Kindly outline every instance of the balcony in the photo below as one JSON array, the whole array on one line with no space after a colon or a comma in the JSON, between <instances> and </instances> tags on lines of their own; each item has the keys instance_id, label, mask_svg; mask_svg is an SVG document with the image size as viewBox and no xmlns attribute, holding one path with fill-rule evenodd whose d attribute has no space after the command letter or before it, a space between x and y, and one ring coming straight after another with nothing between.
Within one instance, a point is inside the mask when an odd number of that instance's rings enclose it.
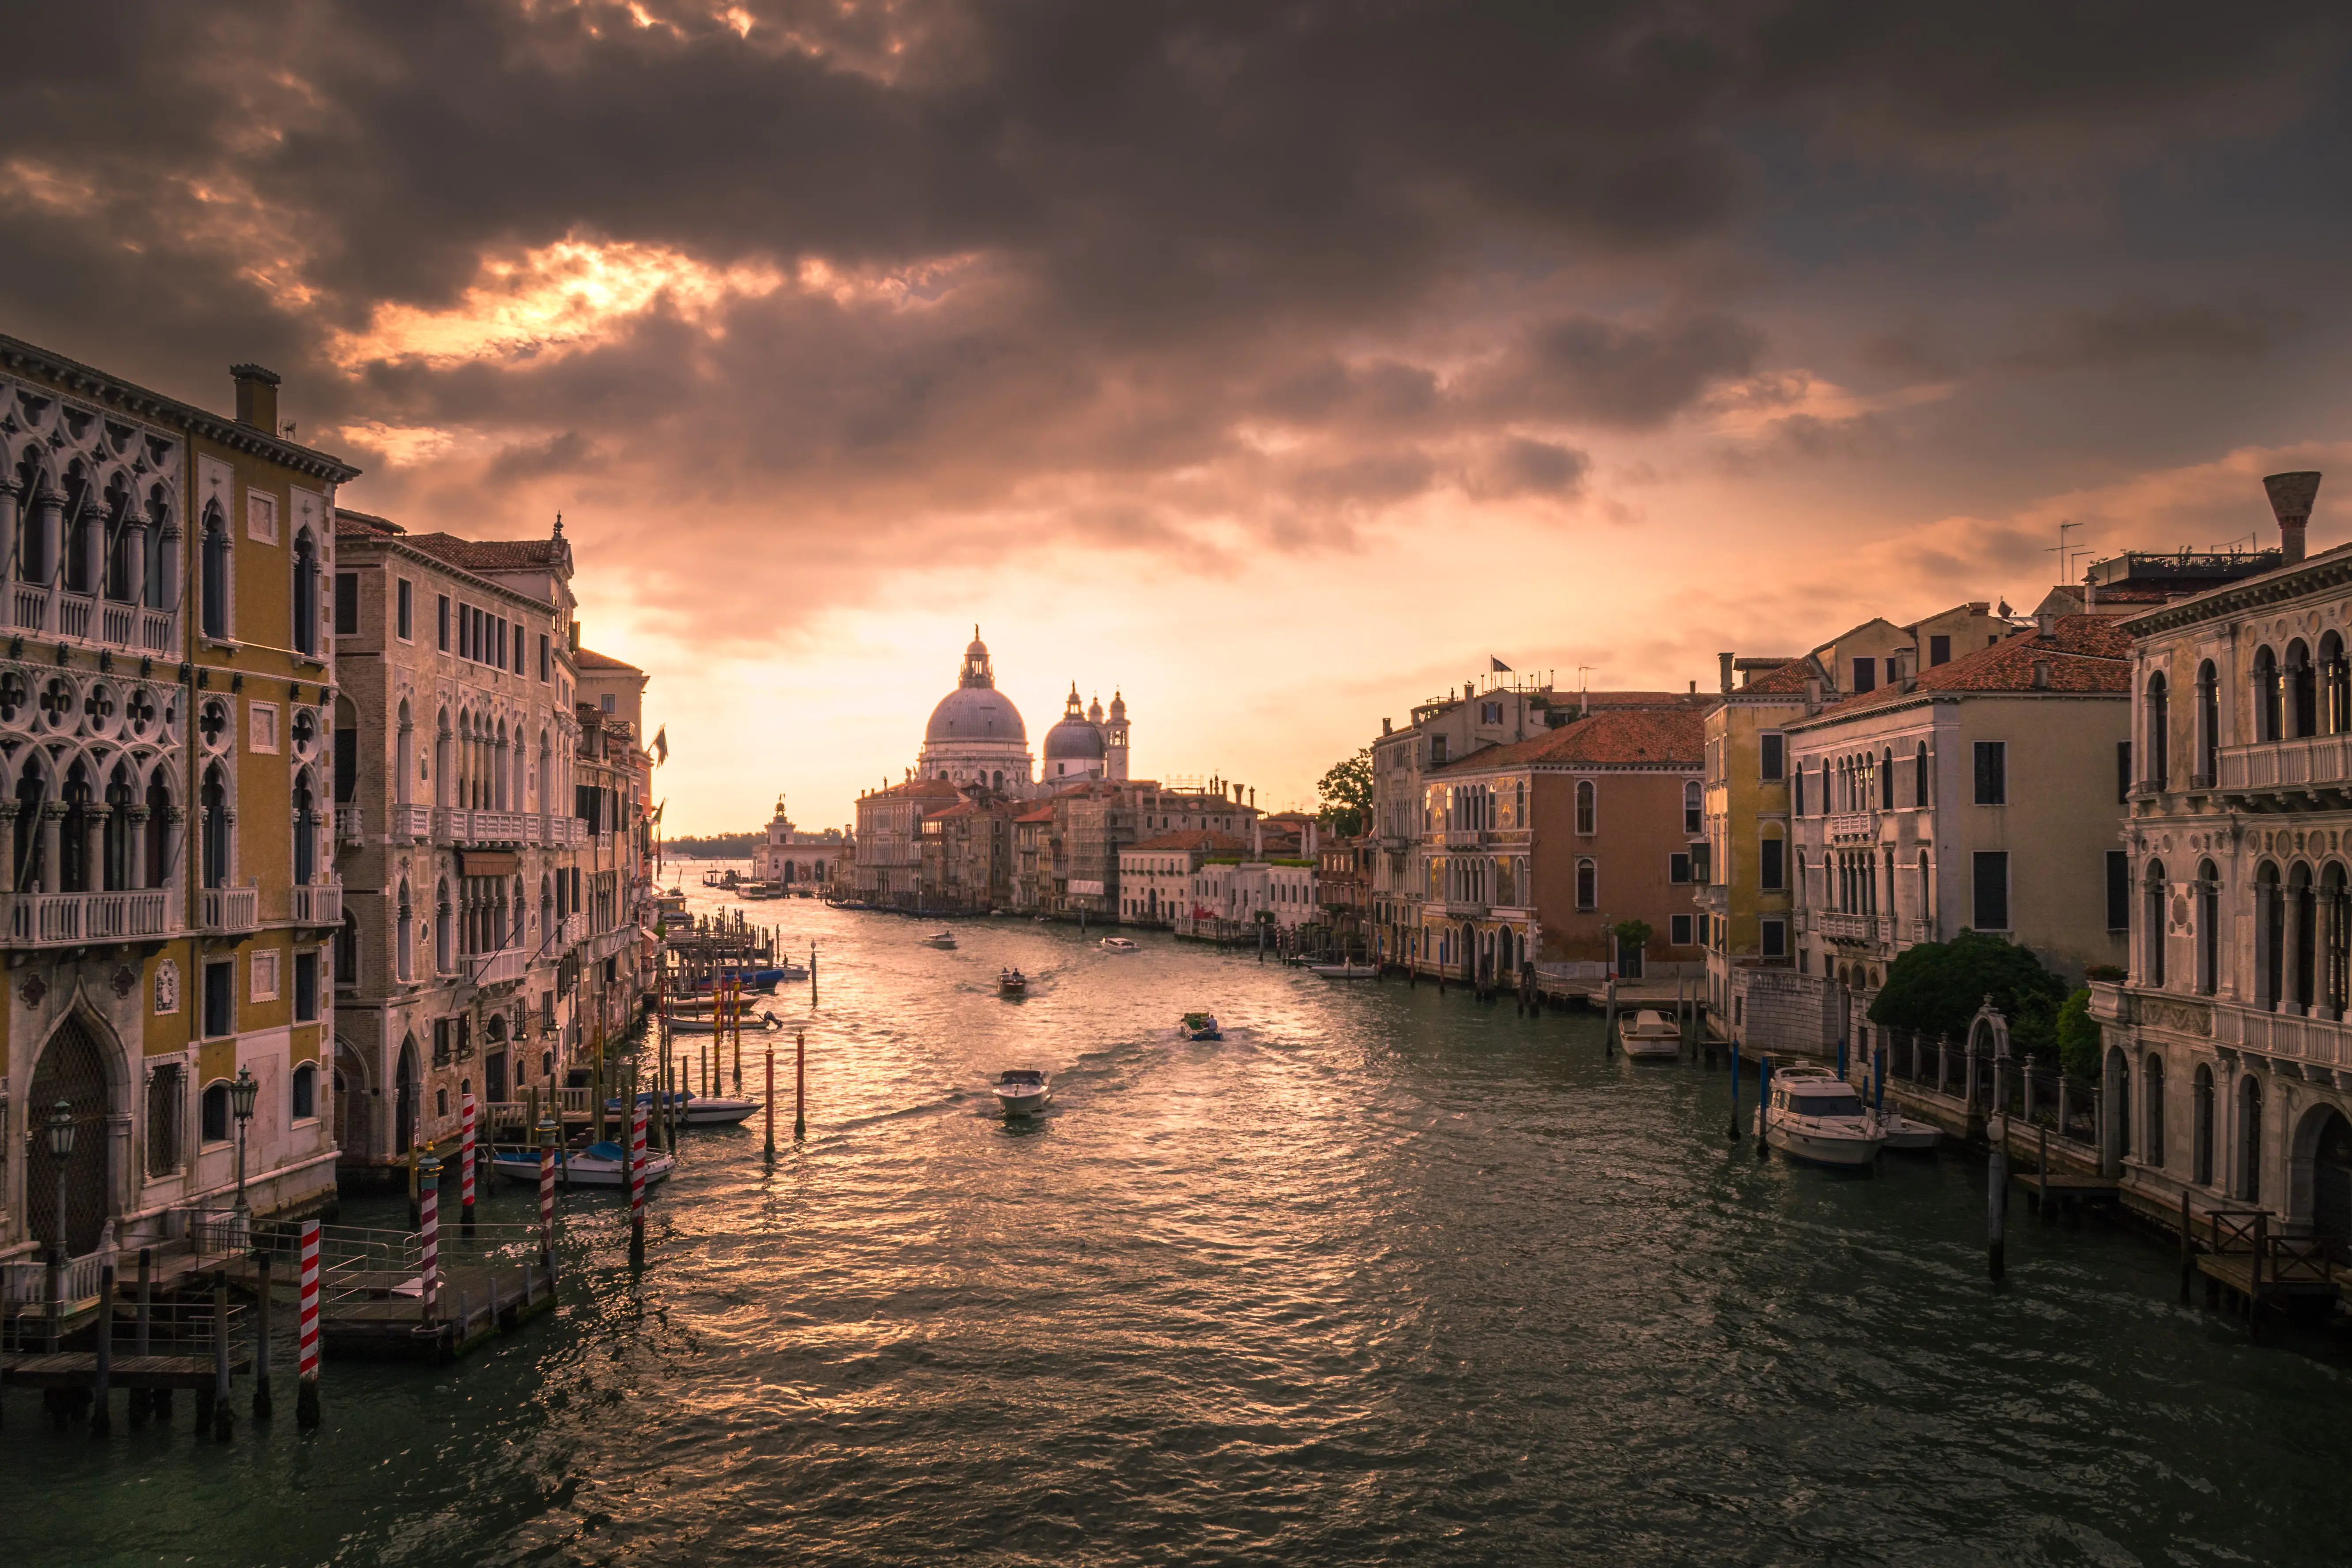
<instances>
[{"instance_id":1,"label":"balcony","mask_svg":"<svg viewBox=\"0 0 2352 1568\"><path fill-rule=\"evenodd\" d=\"M1483 902L1462 900L1448 900L1442 907L1446 917L1476 920L1488 918L1490 911L1489 906Z\"/></svg>"},{"instance_id":2,"label":"balcony","mask_svg":"<svg viewBox=\"0 0 2352 1568\"><path fill-rule=\"evenodd\" d=\"M2219 752L2221 793L2302 795L2321 790L2352 791L2352 734L2335 734L2225 749Z\"/></svg>"},{"instance_id":3,"label":"balcony","mask_svg":"<svg viewBox=\"0 0 2352 1568\"><path fill-rule=\"evenodd\" d=\"M363 842L362 809L358 805L339 804L334 808L334 829L337 842L355 845Z\"/></svg>"},{"instance_id":4,"label":"balcony","mask_svg":"<svg viewBox=\"0 0 2352 1568\"><path fill-rule=\"evenodd\" d=\"M574 946L586 940L588 933L588 922L585 913L576 911L562 921L558 941L564 946Z\"/></svg>"},{"instance_id":5,"label":"balcony","mask_svg":"<svg viewBox=\"0 0 2352 1568\"><path fill-rule=\"evenodd\" d=\"M476 955L469 960L473 966L472 981L478 987L517 982L522 979L526 972L529 954L521 946L508 946L492 954Z\"/></svg>"},{"instance_id":6,"label":"balcony","mask_svg":"<svg viewBox=\"0 0 2352 1568\"><path fill-rule=\"evenodd\" d=\"M1893 941L1895 920L1890 917L1833 911L1820 911L1813 916L1814 929L1831 941L1885 944Z\"/></svg>"},{"instance_id":7,"label":"balcony","mask_svg":"<svg viewBox=\"0 0 2352 1568\"><path fill-rule=\"evenodd\" d=\"M177 651L177 612L96 598L89 595L19 582L12 584L7 602L15 632L30 637L62 639L132 653L171 657Z\"/></svg>"},{"instance_id":8,"label":"balcony","mask_svg":"<svg viewBox=\"0 0 2352 1568\"><path fill-rule=\"evenodd\" d=\"M6 906L6 941L11 947L78 945L93 942L138 940L169 935L179 928L177 898L170 889L103 892L7 895L0 899Z\"/></svg>"},{"instance_id":9,"label":"balcony","mask_svg":"<svg viewBox=\"0 0 2352 1568\"><path fill-rule=\"evenodd\" d=\"M292 886L289 890L289 919L296 925L333 927L341 925L343 887L339 881Z\"/></svg>"},{"instance_id":10,"label":"balcony","mask_svg":"<svg viewBox=\"0 0 2352 1568\"><path fill-rule=\"evenodd\" d=\"M432 837L434 809L427 805L406 804L395 804L391 809L391 838L396 843L411 843Z\"/></svg>"},{"instance_id":11,"label":"balcony","mask_svg":"<svg viewBox=\"0 0 2352 1568\"><path fill-rule=\"evenodd\" d=\"M1874 811L1832 814L1828 820L1828 832L1832 838L1867 838L1876 837L1879 815Z\"/></svg>"},{"instance_id":12,"label":"balcony","mask_svg":"<svg viewBox=\"0 0 2352 1568\"><path fill-rule=\"evenodd\" d=\"M203 929L209 932L244 932L259 929L258 888L205 889L201 891L201 921Z\"/></svg>"}]
</instances>

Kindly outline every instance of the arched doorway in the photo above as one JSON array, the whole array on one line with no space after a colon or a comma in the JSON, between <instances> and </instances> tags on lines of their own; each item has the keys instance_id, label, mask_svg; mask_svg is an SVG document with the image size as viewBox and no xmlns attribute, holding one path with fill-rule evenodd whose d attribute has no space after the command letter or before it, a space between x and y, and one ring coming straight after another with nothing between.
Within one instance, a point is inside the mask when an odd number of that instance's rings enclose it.
<instances>
[{"instance_id":1,"label":"arched doorway","mask_svg":"<svg viewBox=\"0 0 2352 1568\"><path fill-rule=\"evenodd\" d=\"M2337 1262L2352 1260L2352 1121L2332 1108L2320 1108L2310 1129L2311 1220L2314 1233L2322 1238Z\"/></svg>"},{"instance_id":2,"label":"arched doorway","mask_svg":"<svg viewBox=\"0 0 2352 1568\"><path fill-rule=\"evenodd\" d=\"M345 1040L336 1038L333 1066L333 1115L338 1149L348 1158L364 1160L373 1154L373 1122L377 1099L362 1055Z\"/></svg>"},{"instance_id":3,"label":"arched doorway","mask_svg":"<svg viewBox=\"0 0 2352 1568\"><path fill-rule=\"evenodd\" d=\"M405 1152L415 1142L419 1078L416 1047L413 1036L404 1037L395 1070L394 1152Z\"/></svg>"},{"instance_id":4,"label":"arched doorway","mask_svg":"<svg viewBox=\"0 0 2352 1568\"><path fill-rule=\"evenodd\" d=\"M29 1232L47 1248L57 1245L60 1168L49 1146L45 1125L58 1100L69 1102L77 1134L62 1170L65 1191L65 1244L69 1256L82 1256L95 1250L109 1216L111 1089L108 1051L90 1026L78 1016L69 1016L50 1037L33 1075L27 1110L32 1134L28 1142L25 1196Z\"/></svg>"}]
</instances>

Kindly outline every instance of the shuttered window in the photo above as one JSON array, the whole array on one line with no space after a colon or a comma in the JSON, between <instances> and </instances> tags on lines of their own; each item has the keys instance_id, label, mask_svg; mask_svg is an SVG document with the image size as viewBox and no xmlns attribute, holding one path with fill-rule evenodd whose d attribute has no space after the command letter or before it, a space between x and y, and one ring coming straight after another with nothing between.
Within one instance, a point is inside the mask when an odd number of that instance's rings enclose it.
<instances>
[{"instance_id":1,"label":"shuttered window","mask_svg":"<svg viewBox=\"0 0 2352 1568\"><path fill-rule=\"evenodd\" d=\"M2006 742L1974 742L1974 800L1977 805L2006 805Z\"/></svg>"},{"instance_id":2,"label":"shuttered window","mask_svg":"<svg viewBox=\"0 0 2352 1568\"><path fill-rule=\"evenodd\" d=\"M1989 931L2007 931L2010 928L2009 890L2009 855L2005 852L1977 852L1973 858L1973 902L1971 924L1974 930Z\"/></svg>"}]
</instances>

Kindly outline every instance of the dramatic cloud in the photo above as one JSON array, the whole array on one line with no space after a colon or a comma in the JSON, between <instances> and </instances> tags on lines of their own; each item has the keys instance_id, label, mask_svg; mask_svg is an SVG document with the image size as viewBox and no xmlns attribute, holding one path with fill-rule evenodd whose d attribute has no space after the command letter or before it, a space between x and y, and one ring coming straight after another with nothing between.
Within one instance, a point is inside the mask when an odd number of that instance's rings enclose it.
<instances>
[{"instance_id":1,"label":"dramatic cloud","mask_svg":"<svg viewBox=\"0 0 2352 1568\"><path fill-rule=\"evenodd\" d=\"M1824 554L1808 530L1897 536L2270 445L2339 418L2345 24L2337 7L1877 5L1854 0L1466 6L1405 0L352 0L27 8L0 90L0 327L187 396L222 392L222 367L257 358L285 374L300 435L369 469L349 499L420 527L540 533L562 511L593 631L674 686L715 651L806 689L824 650L872 645L923 603L941 625L1008 607L1076 616L1045 584L1272 627L1363 625L1373 605L1412 630L1348 655L1414 671L1517 615L1517 634L1562 666L1682 646L1642 620L1710 559L1752 583ZM1119 622L1165 715L1220 681L1255 678L1218 639ZM1537 586L1703 519L1681 557L1609 557L1614 624L1583 610L1572 633ZM1331 714L1329 734L1271 721L1225 761L1318 773L1364 714ZM1853 608L1822 584L1759 600L1794 616ZM1513 574L1509 610L1454 563Z\"/></svg>"}]
</instances>

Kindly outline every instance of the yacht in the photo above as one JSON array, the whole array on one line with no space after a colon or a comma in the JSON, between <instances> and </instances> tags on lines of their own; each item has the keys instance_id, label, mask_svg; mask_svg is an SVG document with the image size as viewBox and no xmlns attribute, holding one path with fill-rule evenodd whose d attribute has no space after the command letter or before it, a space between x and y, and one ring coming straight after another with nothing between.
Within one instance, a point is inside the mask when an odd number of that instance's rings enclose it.
<instances>
[{"instance_id":1,"label":"yacht","mask_svg":"<svg viewBox=\"0 0 2352 1568\"><path fill-rule=\"evenodd\" d=\"M1052 1089L1047 1075L1037 1069L1006 1069L992 1089L1007 1116L1032 1114L1052 1104Z\"/></svg>"},{"instance_id":2,"label":"yacht","mask_svg":"<svg viewBox=\"0 0 2352 1568\"><path fill-rule=\"evenodd\" d=\"M1630 1022L1620 1019L1620 1041L1626 1057L1634 1059L1677 1059L1681 1053L1680 1031L1673 1020L1658 1011L1644 1009L1636 1013Z\"/></svg>"},{"instance_id":3,"label":"yacht","mask_svg":"<svg viewBox=\"0 0 2352 1568\"><path fill-rule=\"evenodd\" d=\"M1099 944L1102 951L1114 953L1124 953L1137 952L1138 944L1131 940L1122 937L1112 936L1101 939Z\"/></svg>"},{"instance_id":4,"label":"yacht","mask_svg":"<svg viewBox=\"0 0 2352 1568\"><path fill-rule=\"evenodd\" d=\"M1887 1141L1877 1121L1869 1114L1852 1086L1823 1068L1800 1066L1773 1073L1766 1102L1758 1111L1766 1144L1790 1156L1825 1165L1857 1167L1872 1165Z\"/></svg>"},{"instance_id":5,"label":"yacht","mask_svg":"<svg viewBox=\"0 0 2352 1568\"><path fill-rule=\"evenodd\" d=\"M1906 1152L1931 1152L1937 1149L1942 1133L1934 1124L1902 1116L1898 1113L1882 1109L1875 1114L1888 1151Z\"/></svg>"}]
</instances>

